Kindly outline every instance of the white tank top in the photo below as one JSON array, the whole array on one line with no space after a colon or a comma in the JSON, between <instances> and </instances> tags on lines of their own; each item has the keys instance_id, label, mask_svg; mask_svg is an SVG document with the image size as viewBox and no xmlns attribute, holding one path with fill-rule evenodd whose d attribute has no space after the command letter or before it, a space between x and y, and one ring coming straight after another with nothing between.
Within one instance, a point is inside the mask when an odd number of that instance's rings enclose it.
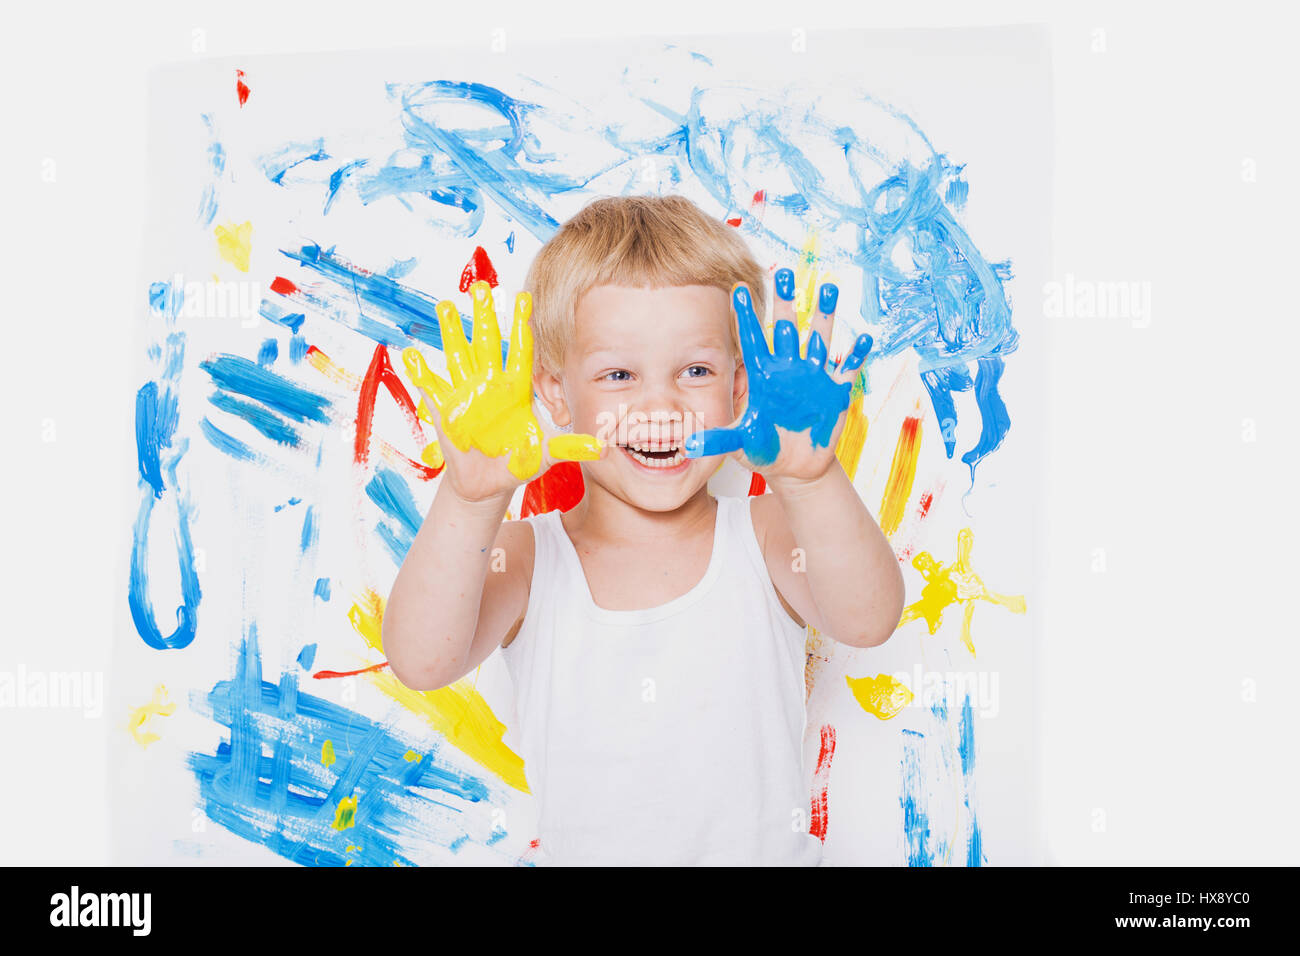
<instances>
[{"instance_id":1,"label":"white tank top","mask_svg":"<svg viewBox=\"0 0 1300 956\"><path fill-rule=\"evenodd\" d=\"M808 832L811 794L803 763L805 630L787 616L769 576L751 521L748 498L718 497L713 549L705 576L688 592L655 608L613 611L595 605L578 555L555 510L530 517L536 544L529 602L519 633L502 651L515 689L518 747L539 813L538 865L823 865L821 839Z\"/></svg>"}]
</instances>

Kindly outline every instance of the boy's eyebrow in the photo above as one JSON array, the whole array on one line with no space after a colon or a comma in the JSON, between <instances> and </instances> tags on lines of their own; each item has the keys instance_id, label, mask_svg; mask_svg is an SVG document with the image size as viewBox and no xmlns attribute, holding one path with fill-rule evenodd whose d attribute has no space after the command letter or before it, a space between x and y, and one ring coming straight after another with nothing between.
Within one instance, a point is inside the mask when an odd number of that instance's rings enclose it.
<instances>
[{"instance_id":1,"label":"boy's eyebrow","mask_svg":"<svg viewBox=\"0 0 1300 956\"><path fill-rule=\"evenodd\" d=\"M583 353L583 358L588 358L608 354L619 356L629 352L637 354L638 350L631 346L603 346ZM726 346L696 344L683 346L682 351L703 352L715 352L721 354L729 354Z\"/></svg>"}]
</instances>

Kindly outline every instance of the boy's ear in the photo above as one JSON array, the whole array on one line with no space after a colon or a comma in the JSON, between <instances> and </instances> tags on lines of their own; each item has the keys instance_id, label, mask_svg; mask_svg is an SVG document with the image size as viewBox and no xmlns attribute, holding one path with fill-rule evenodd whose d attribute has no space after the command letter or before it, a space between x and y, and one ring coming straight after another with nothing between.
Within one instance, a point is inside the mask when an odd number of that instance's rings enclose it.
<instances>
[{"instance_id":1,"label":"boy's ear","mask_svg":"<svg viewBox=\"0 0 1300 956\"><path fill-rule=\"evenodd\" d=\"M733 418L739 418L743 413L747 405L748 386L747 371L741 359L737 359L733 380Z\"/></svg>"},{"instance_id":2,"label":"boy's ear","mask_svg":"<svg viewBox=\"0 0 1300 956\"><path fill-rule=\"evenodd\" d=\"M572 416L565 400L562 383L551 373L545 370L539 370L534 373L533 383L535 391L550 415L551 419L556 426L563 428L572 423Z\"/></svg>"}]
</instances>

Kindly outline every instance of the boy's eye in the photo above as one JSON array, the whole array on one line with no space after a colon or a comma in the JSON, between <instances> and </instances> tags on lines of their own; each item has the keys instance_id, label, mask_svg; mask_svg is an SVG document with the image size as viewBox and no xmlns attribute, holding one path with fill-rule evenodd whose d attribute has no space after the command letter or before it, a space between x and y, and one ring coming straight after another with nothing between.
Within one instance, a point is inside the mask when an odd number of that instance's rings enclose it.
<instances>
[{"instance_id":1,"label":"boy's eye","mask_svg":"<svg viewBox=\"0 0 1300 956\"><path fill-rule=\"evenodd\" d=\"M616 370L610 372L603 376L606 380L617 381L626 381L627 379L619 377L611 378L611 376L628 376L631 374L626 370Z\"/></svg>"},{"instance_id":2,"label":"boy's eye","mask_svg":"<svg viewBox=\"0 0 1300 956\"><path fill-rule=\"evenodd\" d=\"M688 377L704 377L711 373L711 371L707 366L699 365L694 365L687 368ZM698 370L698 374L693 374L697 372Z\"/></svg>"}]
</instances>

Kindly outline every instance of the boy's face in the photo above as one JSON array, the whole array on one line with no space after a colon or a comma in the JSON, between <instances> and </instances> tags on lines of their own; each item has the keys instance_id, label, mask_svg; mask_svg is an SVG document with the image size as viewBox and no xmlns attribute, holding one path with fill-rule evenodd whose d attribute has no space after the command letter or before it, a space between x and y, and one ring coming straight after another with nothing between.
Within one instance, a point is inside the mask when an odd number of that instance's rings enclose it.
<instances>
[{"instance_id":1,"label":"boy's face","mask_svg":"<svg viewBox=\"0 0 1300 956\"><path fill-rule=\"evenodd\" d=\"M603 285L588 290L576 304L574 330L559 379L542 370L534 377L537 390L558 426L571 425L574 433L589 433L615 445L603 461L583 462L584 476L636 507L656 511L674 510L696 493L720 466L720 458L687 459L682 448L685 437L700 429L729 426L744 408L747 381L744 368L734 353L730 296L720 288L696 285L650 289Z\"/></svg>"}]
</instances>

